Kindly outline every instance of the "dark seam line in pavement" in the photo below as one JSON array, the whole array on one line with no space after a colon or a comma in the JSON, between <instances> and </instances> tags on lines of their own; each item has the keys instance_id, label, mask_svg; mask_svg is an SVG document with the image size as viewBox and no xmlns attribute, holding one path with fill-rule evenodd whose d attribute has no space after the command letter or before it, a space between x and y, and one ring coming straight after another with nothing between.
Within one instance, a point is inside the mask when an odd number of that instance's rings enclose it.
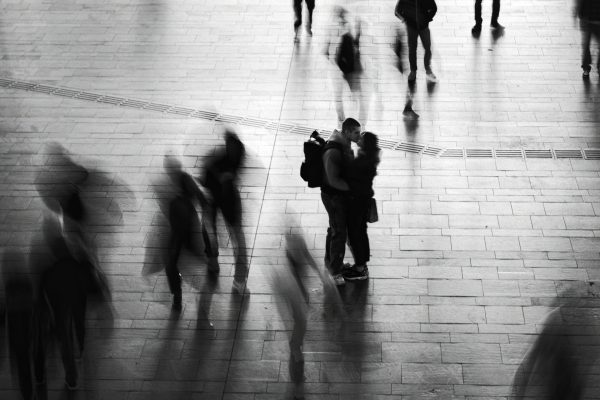
<instances>
[{"instance_id":1,"label":"dark seam line in pavement","mask_svg":"<svg viewBox=\"0 0 600 400\"><path fill-rule=\"evenodd\" d=\"M281 110L278 121L244 116L240 116L167 104L157 103L123 97L107 95L67 88L5 78L0 77L0 87L35 92L45 94L142 110L224 123L261 128L278 132L297 134L309 136L313 130L318 129L326 139L331 134L331 130L323 130L289 123L281 123ZM436 158L449 159L551 159L555 160L564 159L600 160L600 149L498 149L482 148L476 149L466 148L445 148L433 145L387 139L380 138L380 147L398 151Z\"/></svg>"},{"instance_id":2,"label":"dark seam line in pavement","mask_svg":"<svg viewBox=\"0 0 600 400\"><path fill-rule=\"evenodd\" d=\"M273 137L272 148L269 161L262 199L260 205L259 216L263 215L263 208L271 169L277 141L277 137L280 131L281 122L281 117L283 113L288 84L295 52L295 47L294 45L288 68L288 74L286 78L286 82L283 93L277 124L278 125L274 126L275 134ZM225 379L225 383L227 383L229 379L229 373L233 357L235 347L235 343L238 337L238 333L241 319L244 308L244 303L246 300L247 295L242 295L240 309L237 318L234 336L234 342L227 367L227 371ZM261 217L259 217L254 232L251 254L248 258L248 277L249 275L251 262L254 256L257 235L261 220ZM221 400L225 399L224 398L227 385L226 384L221 396ZM278 373L281 374L281 363ZM244 289L245 291L248 285Z\"/></svg>"}]
</instances>

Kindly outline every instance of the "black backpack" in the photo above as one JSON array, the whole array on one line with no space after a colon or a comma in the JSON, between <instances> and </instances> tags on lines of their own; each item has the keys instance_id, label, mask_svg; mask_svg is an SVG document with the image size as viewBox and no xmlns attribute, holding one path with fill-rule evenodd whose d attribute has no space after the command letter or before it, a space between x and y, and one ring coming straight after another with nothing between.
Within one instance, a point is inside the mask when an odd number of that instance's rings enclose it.
<instances>
[{"instance_id":1,"label":"black backpack","mask_svg":"<svg viewBox=\"0 0 600 400\"><path fill-rule=\"evenodd\" d=\"M358 40L354 38L351 33L347 32L341 36L341 40L340 47L338 50L336 58L336 62L341 71L345 74L351 73L358 69L356 65L358 61L357 52Z\"/></svg>"},{"instance_id":2,"label":"black backpack","mask_svg":"<svg viewBox=\"0 0 600 400\"><path fill-rule=\"evenodd\" d=\"M308 187L312 188L321 187L324 173L323 158L324 151L330 148L337 148L341 150L341 144L334 142L327 142L320 136L318 131L315 130L311 135L308 141L304 142L304 148L305 160L302 162L300 170L300 175L304 181L308 182Z\"/></svg>"}]
</instances>

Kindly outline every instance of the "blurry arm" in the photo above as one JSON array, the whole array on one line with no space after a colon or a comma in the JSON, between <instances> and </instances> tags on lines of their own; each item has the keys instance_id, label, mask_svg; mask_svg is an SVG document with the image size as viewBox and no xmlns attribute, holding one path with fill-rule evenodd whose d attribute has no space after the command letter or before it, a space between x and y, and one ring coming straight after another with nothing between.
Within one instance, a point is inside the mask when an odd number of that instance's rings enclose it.
<instances>
[{"instance_id":1,"label":"blurry arm","mask_svg":"<svg viewBox=\"0 0 600 400\"><path fill-rule=\"evenodd\" d=\"M193 194L197 198L199 202L201 207L204 208L207 203L206 199L204 195L194 180L190 175L186 173L183 179L183 184L188 192Z\"/></svg>"}]
</instances>

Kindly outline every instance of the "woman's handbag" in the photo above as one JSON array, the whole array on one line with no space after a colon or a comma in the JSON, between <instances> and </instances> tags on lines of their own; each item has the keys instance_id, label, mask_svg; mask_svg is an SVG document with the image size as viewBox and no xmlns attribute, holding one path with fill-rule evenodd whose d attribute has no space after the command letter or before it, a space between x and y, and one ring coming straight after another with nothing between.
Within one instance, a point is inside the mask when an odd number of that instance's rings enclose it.
<instances>
[{"instance_id":1,"label":"woman's handbag","mask_svg":"<svg viewBox=\"0 0 600 400\"><path fill-rule=\"evenodd\" d=\"M376 200L375 198L371 198L370 200L368 216L367 222L369 223L373 223L378 221L378 214Z\"/></svg>"}]
</instances>

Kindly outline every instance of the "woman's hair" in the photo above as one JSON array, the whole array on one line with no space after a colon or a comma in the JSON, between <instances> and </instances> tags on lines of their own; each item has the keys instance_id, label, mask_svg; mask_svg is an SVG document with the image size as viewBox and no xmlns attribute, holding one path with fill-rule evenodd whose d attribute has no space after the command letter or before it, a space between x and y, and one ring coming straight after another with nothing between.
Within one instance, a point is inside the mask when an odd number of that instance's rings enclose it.
<instances>
[{"instance_id":1,"label":"woman's hair","mask_svg":"<svg viewBox=\"0 0 600 400\"><path fill-rule=\"evenodd\" d=\"M377 155L380 150L378 143L378 137L371 132L366 131L361 134L362 138L362 144L361 149L366 153L370 155Z\"/></svg>"}]
</instances>

